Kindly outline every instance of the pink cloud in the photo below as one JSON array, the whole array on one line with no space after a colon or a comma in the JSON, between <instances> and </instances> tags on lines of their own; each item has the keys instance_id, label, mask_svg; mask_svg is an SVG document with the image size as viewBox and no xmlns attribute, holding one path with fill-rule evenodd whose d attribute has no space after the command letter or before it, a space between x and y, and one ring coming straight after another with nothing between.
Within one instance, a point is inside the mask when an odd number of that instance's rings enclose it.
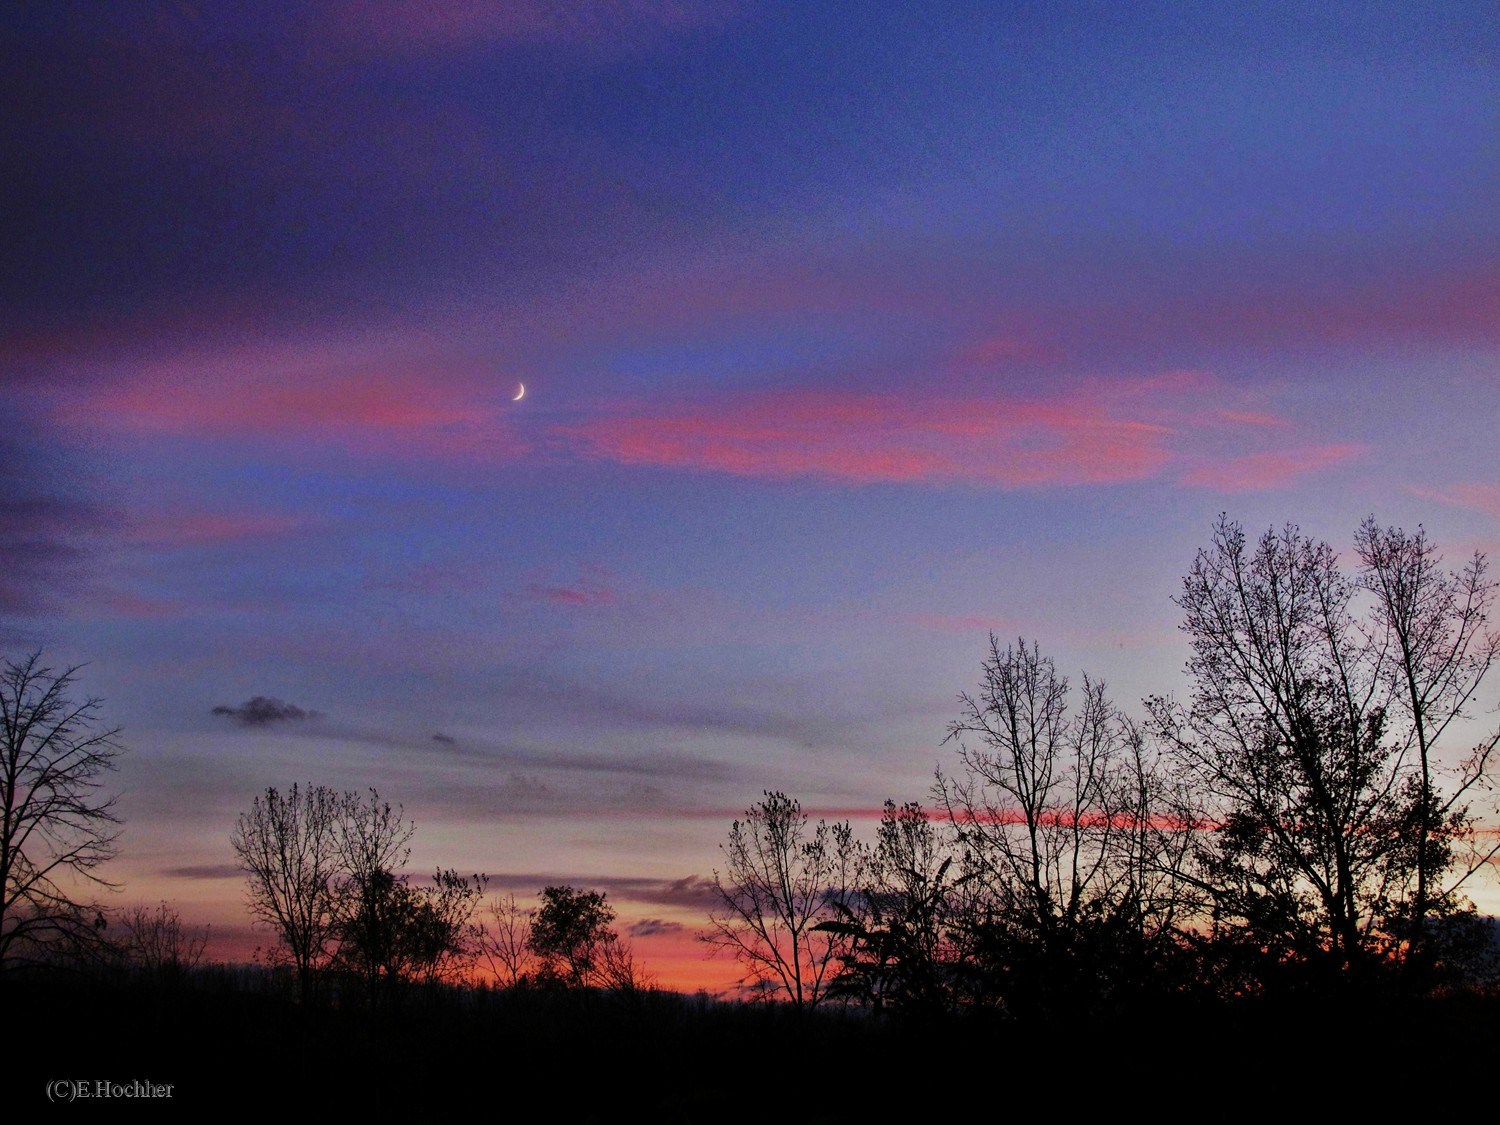
<instances>
[{"instance_id":1,"label":"pink cloud","mask_svg":"<svg viewBox=\"0 0 1500 1125\"><path fill-rule=\"evenodd\" d=\"M390 380L345 377L323 383L302 385L265 383L228 387L209 380L169 379L145 380L94 399L97 412L112 415L121 426L141 433L223 435L270 435L344 427L389 429L478 423L486 415L470 405L456 401L442 387L427 387Z\"/></svg>"},{"instance_id":2,"label":"pink cloud","mask_svg":"<svg viewBox=\"0 0 1500 1125\"><path fill-rule=\"evenodd\" d=\"M1027 308L1027 317L1058 339L1073 341L1072 354L1111 354L1123 346L1130 349L1188 345L1222 352L1226 349L1348 348L1365 351L1420 344L1493 344L1500 340L1500 276L1492 265L1443 273L1411 273L1364 283L1283 281L1240 291L1209 283L1200 292L1185 285L1173 293L1142 298L1124 290L1102 305L1080 308L1061 303ZM1317 277L1316 266L1309 265L1308 277Z\"/></svg>"},{"instance_id":3,"label":"pink cloud","mask_svg":"<svg viewBox=\"0 0 1500 1125\"><path fill-rule=\"evenodd\" d=\"M614 604L616 596L613 590L606 588L582 588L555 586L544 586L532 584L526 587L528 595L533 598L557 604L582 607L593 607Z\"/></svg>"},{"instance_id":4,"label":"pink cloud","mask_svg":"<svg viewBox=\"0 0 1500 1125\"><path fill-rule=\"evenodd\" d=\"M1023 488L1139 482L1185 473L1184 483L1227 489L1278 487L1302 473L1336 464L1359 449L1351 444L1273 451L1255 448L1267 432L1289 426L1251 397L1195 370L1170 370L1146 376L1036 386L1031 391L949 390L938 396L878 390L786 389L651 402L641 399L584 407L569 420L546 423L530 401L513 404L514 378L433 357L424 338L398 328L386 333L346 333L303 345L251 344L214 353L178 355L140 367L130 375L77 384L58 395L55 418L85 441L100 435L149 440L165 437L248 442L308 458L328 451L468 464L505 462L531 452L767 479L809 478L837 484L905 483ZM1211 429L1236 435L1250 446L1229 462L1194 456L1193 435ZM595 589L539 579L535 595L563 604L601 604ZM197 542L276 529L205 525L175 529L177 535ZM522 419L530 415L539 438L523 437Z\"/></svg>"},{"instance_id":5,"label":"pink cloud","mask_svg":"<svg viewBox=\"0 0 1500 1125\"><path fill-rule=\"evenodd\" d=\"M490 588L496 583L496 574L490 566L472 562L443 561L437 562L428 561L418 565L392 578L372 580L368 583L371 589L394 590L411 593L449 593L460 591L472 593Z\"/></svg>"},{"instance_id":6,"label":"pink cloud","mask_svg":"<svg viewBox=\"0 0 1500 1125\"><path fill-rule=\"evenodd\" d=\"M585 608L591 608L614 605L618 596L618 586L607 567L594 563L582 564L577 578L570 582L551 581L551 575L540 575L523 588L528 598L558 605Z\"/></svg>"},{"instance_id":7,"label":"pink cloud","mask_svg":"<svg viewBox=\"0 0 1500 1125\"><path fill-rule=\"evenodd\" d=\"M1301 293L1280 294L1257 305L1242 306L1237 315L1227 307L1220 310L1226 322L1238 322L1250 333L1301 335L1338 344L1360 344L1409 337L1442 340L1496 342L1500 315L1500 277L1492 266L1464 272L1408 278L1398 286L1364 286L1326 297Z\"/></svg>"},{"instance_id":8,"label":"pink cloud","mask_svg":"<svg viewBox=\"0 0 1500 1125\"><path fill-rule=\"evenodd\" d=\"M631 814L628 809L624 815L639 815L661 818L669 817L683 820L722 823L745 817L746 813L744 807L726 806L716 807L673 807L645 810L638 814ZM852 805L848 806L807 806L802 810L810 819L831 821L844 820L880 820L884 813L884 805ZM940 809L928 809L931 815L938 816Z\"/></svg>"},{"instance_id":9,"label":"pink cloud","mask_svg":"<svg viewBox=\"0 0 1500 1125\"><path fill-rule=\"evenodd\" d=\"M1291 424L1287 419L1267 412L1243 410L1232 410L1227 409L1219 411L1219 417L1223 422L1233 425L1255 426L1273 428L1288 428Z\"/></svg>"},{"instance_id":10,"label":"pink cloud","mask_svg":"<svg viewBox=\"0 0 1500 1125\"><path fill-rule=\"evenodd\" d=\"M1008 365L1053 363L1069 357L1176 352L1184 348L1226 350L1323 346L1384 349L1408 342L1496 342L1500 315L1500 278L1491 264L1442 272L1408 272L1371 281L1322 281L1314 261L1305 271L1247 285L1179 278L1162 288L1124 285L1092 301L1053 295L1045 288L1011 290L1005 274L991 274L913 246L824 248L788 243L746 244L729 254L663 256L645 270L634 265L577 296L557 299L562 319L584 321L583 332L614 319L693 331L727 320L738 324L753 315L815 325L833 318L879 338L888 326L920 321L954 332L958 337L942 361L945 369L995 369ZM978 302L975 288L996 287L997 295ZM912 285L912 276L931 277L931 285Z\"/></svg>"},{"instance_id":11,"label":"pink cloud","mask_svg":"<svg viewBox=\"0 0 1500 1125\"><path fill-rule=\"evenodd\" d=\"M942 632L961 633L994 632L1004 634L1016 631L1019 624L1013 619L999 618L978 614L956 615L934 614L906 615L902 620L926 628Z\"/></svg>"},{"instance_id":12,"label":"pink cloud","mask_svg":"<svg viewBox=\"0 0 1500 1125\"><path fill-rule=\"evenodd\" d=\"M1364 452L1365 445L1346 443L1248 454L1229 458L1191 471L1182 478L1186 484L1229 492L1236 492L1285 487L1300 475L1338 465Z\"/></svg>"},{"instance_id":13,"label":"pink cloud","mask_svg":"<svg viewBox=\"0 0 1500 1125\"><path fill-rule=\"evenodd\" d=\"M509 418L514 382L434 369L419 361L377 358L369 344L331 345L300 348L246 348L215 355L179 357L144 367L129 379L79 386L54 412L67 427L147 439L177 437L298 445L315 450L330 445L352 452L489 460L517 455L525 449Z\"/></svg>"},{"instance_id":14,"label":"pink cloud","mask_svg":"<svg viewBox=\"0 0 1500 1125\"><path fill-rule=\"evenodd\" d=\"M1039 823L1067 827L1132 829L1143 824L1137 818L1124 814L1107 815L1089 810L1074 810L1064 807L1042 810L1038 815ZM807 807L803 810L810 819L830 821L880 821L885 814L884 805ZM958 819L972 823L1025 824L1025 812L1015 808L996 808L987 810L977 809L967 814L961 810L954 810ZM1158 830L1178 831L1193 828L1206 829L1214 826L1207 822L1188 822L1174 816L1161 815L1151 817L1144 823ZM948 822L949 811L940 805L924 806L924 813L935 822ZM716 814L721 818L741 817L744 813L725 810ZM690 814L695 817L709 815L700 810Z\"/></svg>"},{"instance_id":15,"label":"pink cloud","mask_svg":"<svg viewBox=\"0 0 1500 1125\"><path fill-rule=\"evenodd\" d=\"M1446 504L1475 510L1500 519L1500 485L1481 482L1460 482L1443 489L1430 489L1413 487L1409 490L1419 496Z\"/></svg>"},{"instance_id":16,"label":"pink cloud","mask_svg":"<svg viewBox=\"0 0 1500 1125\"><path fill-rule=\"evenodd\" d=\"M855 484L880 482L977 483L1010 487L1121 482L1156 475L1169 460L1166 425L1113 412L1102 400L1077 394L1051 401L907 398L890 395L805 391L788 391L681 404L648 414L632 404L556 430L585 454L622 462L716 471L745 476L776 478L810 477Z\"/></svg>"},{"instance_id":17,"label":"pink cloud","mask_svg":"<svg viewBox=\"0 0 1500 1125\"><path fill-rule=\"evenodd\" d=\"M1037 815L1037 823L1059 827L1125 830L1131 831L1143 827L1161 831L1212 830L1218 826L1214 823L1205 819L1192 820L1170 815L1153 815L1143 819L1127 814L1107 814L1090 810L1074 810L1066 808L1042 809ZM992 809L976 809L971 812L955 810L959 819L966 822L1006 825L1027 824L1026 813L1021 808L1001 807ZM928 812L934 819L947 817L946 809L933 809Z\"/></svg>"}]
</instances>

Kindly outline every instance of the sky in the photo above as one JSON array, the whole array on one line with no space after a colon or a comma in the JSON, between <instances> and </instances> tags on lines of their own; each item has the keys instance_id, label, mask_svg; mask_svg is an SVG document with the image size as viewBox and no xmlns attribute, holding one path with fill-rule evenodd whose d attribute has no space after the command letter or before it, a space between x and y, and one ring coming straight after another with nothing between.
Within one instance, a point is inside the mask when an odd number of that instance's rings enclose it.
<instances>
[{"instance_id":1,"label":"sky","mask_svg":"<svg viewBox=\"0 0 1500 1125\"><path fill-rule=\"evenodd\" d=\"M221 3L7 5L0 13L0 126L7 166L0 280L0 651L71 665L129 748L114 778L124 821L113 902L171 902L231 957L272 939L251 927L228 833L257 791L299 783L377 789L416 823L412 869L480 871L523 898L556 881L606 890L645 965L671 986L719 988L738 974L694 944L730 821L771 788L868 826L884 799L921 800L956 752L942 740L996 635L1037 641L1070 677L1099 676L1128 711L1147 693L1181 692L1188 651L1172 596L1222 511L1254 533L1290 521L1346 554L1361 519L1426 530L1451 561L1500 549L1500 128L1500 27L1492 3L780 3L751 0L352 0L291 6Z\"/></svg>"}]
</instances>

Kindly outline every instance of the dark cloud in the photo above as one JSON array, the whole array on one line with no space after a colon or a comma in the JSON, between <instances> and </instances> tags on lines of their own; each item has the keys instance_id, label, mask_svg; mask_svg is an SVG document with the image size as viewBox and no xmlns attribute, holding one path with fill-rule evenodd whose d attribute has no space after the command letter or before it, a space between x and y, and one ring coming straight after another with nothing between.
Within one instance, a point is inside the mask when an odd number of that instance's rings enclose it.
<instances>
[{"instance_id":1,"label":"dark cloud","mask_svg":"<svg viewBox=\"0 0 1500 1125\"><path fill-rule=\"evenodd\" d=\"M212 714L228 717L245 726L261 726L282 721L297 721L321 717L319 712L304 709L271 697L256 695L238 707L219 705L212 708Z\"/></svg>"},{"instance_id":2,"label":"dark cloud","mask_svg":"<svg viewBox=\"0 0 1500 1125\"><path fill-rule=\"evenodd\" d=\"M570 746L529 746L474 737L461 741L440 731L428 736L398 733L335 720L321 732L374 746L408 750L443 748L462 752L462 757L475 763L527 771L532 774L557 772L582 773L677 781L739 781L749 776L743 767L704 756L667 751L603 753L579 752ZM635 800L660 795L660 791L648 785L632 788L627 795Z\"/></svg>"},{"instance_id":3,"label":"dark cloud","mask_svg":"<svg viewBox=\"0 0 1500 1125\"><path fill-rule=\"evenodd\" d=\"M513 809L530 808L553 804L557 799L557 793L541 779L532 775L511 772L507 777L498 795L499 799L505 807Z\"/></svg>"},{"instance_id":4,"label":"dark cloud","mask_svg":"<svg viewBox=\"0 0 1500 1125\"><path fill-rule=\"evenodd\" d=\"M712 880L698 875L690 875L676 880L642 877L598 876L584 874L532 873L505 873L491 876L490 882L493 887L510 889L519 894L532 894L544 886L560 884L605 891L612 899L658 906L679 907L706 910L720 902Z\"/></svg>"},{"instance_id":5,"label":"dark cloud","mask_svg":"<svg viewBox=\"0 0 1500 1125\"><path fill-rule=\"evenodd\" d=\"M640 919L628 927L628 934L633 937L644 937L681 932L687 928L683 923L655 918Z\"/></svg>"},{"instance_id":6,"label":"dark cloud","mask_svg":"<svg viewBox=\"0 0 1500 1125\"><path fill-rule=\"evenodd\" d=\"M839 739L845 728L831 719L794 714L768 706L739 706L695 699L607 690L583 680L551 675L532 669L515 669L503 690L507 704L522 715L542 717L565 714L575 721L600 721L628 729L669 729L767 737L802 746L820 746Z\"/></svg>"},{"instance_id":7,"label":"dark cloud","mask_svg":"<svg viewBox=\"0 0 1500 1125\"><path fill-rule=\"evenodd\" d=\"M597 754L576 756L562 752L531 752L523 760L525 764L540 768L613 774L711 781L739 779L744 772L737 767L707 758L668 753L637 754L615 758Z\"/></svg>"},{"instance_id":8,"label":"dark cloud","mask_svg":"<svg viewBox=\"0 0 1500 1125\"><path fill-rule=\"evenodd\" d=\"M58 535L65 520L57 510L37 501L0 500L0 523L6 527L6 538L0 545L0 612L35 616L59 605L58 588L76 576L84 552Z\"/></svg>"},{"instance_id":9,"label":"dark cloud","mask_svg":"<svg viewBox=\"0 0 1500 1125\"><path fill-rule=\"evenodd\" d=\"M717 905L720 899L713 880L701 876L691 875L680 879L665 882L660 889L656 901L669 905L683 905L705 907Z\"/></svg>"}]
</instances>

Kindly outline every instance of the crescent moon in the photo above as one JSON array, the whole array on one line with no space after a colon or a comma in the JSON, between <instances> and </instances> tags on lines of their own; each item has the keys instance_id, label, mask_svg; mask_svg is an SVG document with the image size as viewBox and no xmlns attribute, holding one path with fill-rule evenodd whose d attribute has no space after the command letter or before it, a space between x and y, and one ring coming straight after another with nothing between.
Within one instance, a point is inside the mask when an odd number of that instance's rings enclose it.
<instances>
[{"instance_id":1,"label":"crescent moon","mask_svg":"<svg viewBox=\"0 0 1500 1125\"><path fill-rule=\"evenodd\" d=\"M512 401L519 402L524 398L526 391L524 383L518 383L518 393L513 397Z\"/></svg>"}]
</instances>

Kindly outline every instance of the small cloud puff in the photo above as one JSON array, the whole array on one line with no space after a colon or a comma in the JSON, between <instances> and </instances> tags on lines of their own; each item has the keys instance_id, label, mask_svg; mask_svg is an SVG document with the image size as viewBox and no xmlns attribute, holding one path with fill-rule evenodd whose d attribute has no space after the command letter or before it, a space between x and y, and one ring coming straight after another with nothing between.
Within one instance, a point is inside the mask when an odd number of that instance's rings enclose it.
<instances>
[{"instance_id":1,"label":"small cloud puff","mask_svg":"<svg viewBox=\"0 0 1500 1125\"><path fill-rule=\"evenodd\" d=\"M281 721L297 721L321 717L319 712L304 709L271 697L257 695L237 707L219 705L212 708L212 715L228 717L245 726L262 726Z\"/></svg>"},{"instance_id":2,"label":"small cloud puff","mask_svg":"<svg viewBox=\"0 0 1500 1125\"><path fill-rule=\"evenodd\" d=\"M628 929L629 935L633 937L647 937L680 932L686 928L683 923L654 918L645 918L631 924Z\"/></svg>"},{"instance_id":3,"label":"small cloud puff","mask_svg":"<svg viewBox=\"0 0 1500 1125\"><path fill-rule=\"evenodd\" d=\"M663 885L656 900L668 904L680 904L686 906L708 906L717 904L720 899L714 880L699 875L691 875L680 879L667 882Z\"/></svg>"}]
</instances>

